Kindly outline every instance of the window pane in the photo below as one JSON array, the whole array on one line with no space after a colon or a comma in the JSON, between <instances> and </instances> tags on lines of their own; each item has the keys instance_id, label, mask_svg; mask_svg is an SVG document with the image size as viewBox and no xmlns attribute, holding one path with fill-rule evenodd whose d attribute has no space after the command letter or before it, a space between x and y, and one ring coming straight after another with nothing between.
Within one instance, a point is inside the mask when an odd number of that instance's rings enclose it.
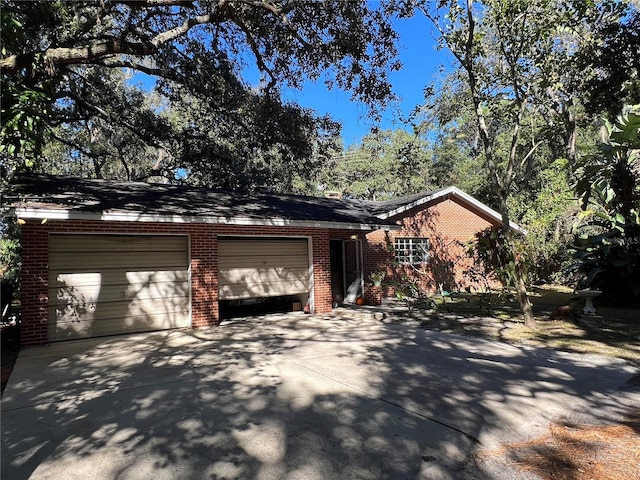
<instances>
[{"instance_id":1,"label":"window pane","mask_svg":"<svg viewBox=\"0 0 640 480\"><path fill-rule=\"evenodd\" d=\"M395 255L398 262L402 264L414 264L427 263L428 257L429 242L427 238L397 238L395 241Z\"/></svg>"}]
</instances>

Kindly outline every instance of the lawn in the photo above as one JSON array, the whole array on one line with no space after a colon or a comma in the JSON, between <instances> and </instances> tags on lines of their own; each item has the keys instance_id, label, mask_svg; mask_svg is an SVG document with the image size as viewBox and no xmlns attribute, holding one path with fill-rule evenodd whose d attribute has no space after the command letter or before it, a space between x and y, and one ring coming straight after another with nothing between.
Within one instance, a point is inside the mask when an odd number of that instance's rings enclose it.
<instances>
[{"instance_id":1,"label":"lawn","mask_svg":"<svg viewBox=\"0 0 640 480\"><path fill-rule=\"evenodd\" d=\"M600 306L596 300L597 315L593 316L582 315L584 300L576 297L571 289L559 286L542 286L530 288L530 295L537 324L531 328L524 326L518 302L512 298L505 298L496 293L491 294L490 305L486 296L477 294L444 297L438 296L433 297L438 307L438 313L414 311L413 316L420 321L423 328L458 334L484 337L515 344L546 347L560 350L583 353L592 353L621 358L640 365L640 313L637 309ZM553 315L559 307L564 307L563 315Z\"/></svg>"}]
</instances>

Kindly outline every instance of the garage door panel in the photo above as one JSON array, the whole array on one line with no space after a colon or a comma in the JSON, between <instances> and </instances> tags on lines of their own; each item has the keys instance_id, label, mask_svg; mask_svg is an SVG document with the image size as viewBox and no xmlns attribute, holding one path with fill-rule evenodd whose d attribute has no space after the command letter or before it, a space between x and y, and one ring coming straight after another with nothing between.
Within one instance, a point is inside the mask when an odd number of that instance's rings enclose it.
<instances>
[{"instance_id":1,"label":"garage door panel","mask_svg":"<svg viewBox=\"0 0 640 480\"><path fill-rule=\"evenodd\" d=\"M308 269L304 268L295 269L277 268L260 268L256 269L246 268L240 268L219 272L219 285L243 283L278 282L297 281L301 281L308 285L309 274Z\"/></svg>"},{"instance_id":2,"label":"garage door panel","mask_svg":"<svg viewBox=\"0 0 640 480\"><path fill-rule=\"evenodd\" d=\"M225 270L241 268L261 268L270 267L274 268L278 267L285 268L308 268L308 258L305 256L265 256L219 257L219 270Z\"/></svg>"},{"instance_id":3,"label":"garage door panel","mask_svg":"<svg viewBox=\"0 0 640 480\"><path fill-rule=\"evenodd\" d=\"M220 241L219 250L220 257L235 256L254 256L257 245L264 255L286 256L307 255L308 249L307 241L303 239L262 240L248 239L240 239L228 240L224 239Z\"/></svg>"},{"instance_id":4,"label":"garage door panel","mask_svg":"<svg viewBox=\"0 0 640 480\"><path fill-rule=\"evenodd\" d=\"M62 273L52 275L49 284L50 288L77 287L96 285L104 287L125 285L132 286L149 284L176 283L182 283L188 285L189 281L189 275L188 271L182 270L163 270L161 271L126 271L124 277L121 276L105 275L99 272Z\"/></svg>"},{"instance_id":5,"label":"garage door panel","mask_svg":"<svg viewBox=\"0 0 640 480\"><path fill-rule=\"evenodd\" d=\"M190 326L190 285L187 236L51 234L49 244L49 340L57 340Z\"/></svg>"},{"instance_id":6,"label":"garage door panel","mask_svg":"<svg viewBox=\"0 0 640 480\"><path fill-rule=\"evenodd\" d=\"M54 305L81 305L89 303L120 302L124 300L130 301L148 299L161 301L166 298L178 297L181 293L183 297L188 298L189 284L185 283L179 285L167 282L145 285L117 285L103 286L99 285L65 286L49 287L49 304Z\"/></svg>"},{"instance_id":7,"label":"garage door panel","mask_svg":"<svg viewBox=\"0 0 640 480\"><path fill-rule=\"evenodd\" d=\"M57 341L98 336L113 335L115 331L119 333L130 333L178 328L183 327L183 318L188 313L181 309L171 312L134 314L130 312L124 323L120 315L110 317L105 311L87 321L79 321L71 312L58 312L61 320L55 325L50 325L49 331L50 339L53 335ZM53 315L57 312L49 312Z\"/></svg>"},{"instance_id":8,"label":"garage door panel","mask_svg":"<svg viewBox=\"0 0 640 480\"><path fill-rule=\"evenodd\" d=\"M310 275L308 245L307 239L267 238L220 238L218 244L218 265L219 299L224 300L276 296L305 293L310 291Z\"/></svg>"},{"instance_id":9,"label":"garage door panel","mask_svg":"<svg viewBox=\"0 0 640 480\"><path fill-rule=\"evenodd\" d=\"M62 303L50 306L55 309L58 315L58 320L63 322L72 321L93 321L97 319L115 319L119 318L126 324L130 315L131 316L158 315L162 313L172 314L177 312L186 313L188 310L188 297L173 297L169 299L159 299L163 303L161 312L158 308L158 299L154 298L141 299L137 298L125 303L116 301L75 303Z\"/></svg>"},{"instance_id":10,"label":"garage door panel","mask_svg":"<svg viewBox=\"0 0 640 480\"><path fill-rule=\"evenodd\" d=\"M189 282L189 273L186 266L181 270L171 270L149 271L127 271L126 277L129 284L150 283L175 282Z\"/></svg>"},{"instance_id":11,"label":"garage door panel","mask_svg":"<svg viewBox=\"0 0 640 480\"><path fill-rule=\"evenodd\" d=\"M131 235L127 236L113 235L82 235L82 239L78 239L78 235L71 234L69 235L57 235L50 247L50 252L55 253L98 252L115 252L120 253L124 251L133 252L150 252L148 251L161 252L169 251L178 252L183 252L185 245L185 236L169 236Z\"/></svg>"},{"instance_id":12,"label":"garage door panel","mask_svg":"<svg viewBox=\"0 0 640 480\"><path fill-rule=\"evenodd\" d=\"M51 258L49 264L51 269L70 272L93 270L97 269L116 270L124 268L132 270L147 269L151 267L157 270L170 269L180 265L186 265L188 256L186 252L153 252L112 252L108 253L98 252L80 252L74 253L67 252L63 253L55 253Z\"/></svg>"},{"instance_id":13,"label":"garage door panel","mask_svg":"<svg viewBox=\"0 0 640 480\"><path fill-rule=\"evenodd\" d=\"M307 293L309 290L307 281L296 281L294 282L272 282L265 286L263 282L257 283L231 284L220 286L220 297L228 300L287 295Z\"/></svg>"}]
</instances>

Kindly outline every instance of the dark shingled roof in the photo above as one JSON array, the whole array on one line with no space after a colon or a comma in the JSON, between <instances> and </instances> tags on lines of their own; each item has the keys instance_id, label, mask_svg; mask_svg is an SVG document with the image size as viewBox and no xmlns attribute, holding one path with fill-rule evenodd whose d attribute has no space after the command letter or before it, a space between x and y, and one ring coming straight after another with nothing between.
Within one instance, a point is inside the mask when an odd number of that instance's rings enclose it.
<instances>
[{"instance_id":1,"label":"dark shingled roof","mask_svg":"<svg viewBox=\"0 0 640 480\"><path fill-rule=\"evenodd\" d=\"M12 207L20 211L33 209L69 212L71 219L74 214L135 213L147 216L180 217L188 221L232 221L238 219L268 223L272 221L286 224L311 225L351 228L383 228L396 227L395 223L381 219L365 209L363 204L346 200L294 195L254 193L248 194L214 190L202 187L89 179L37 174L17 174L13 179L6 197Z\"/></svg>"}]
</instances>

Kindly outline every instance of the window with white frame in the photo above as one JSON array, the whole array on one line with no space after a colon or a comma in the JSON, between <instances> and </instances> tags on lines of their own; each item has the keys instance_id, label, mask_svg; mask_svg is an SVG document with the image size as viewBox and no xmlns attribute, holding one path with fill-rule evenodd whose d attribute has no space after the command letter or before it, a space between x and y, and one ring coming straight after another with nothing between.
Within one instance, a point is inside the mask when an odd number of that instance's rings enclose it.
<instances>
[{"instance_id":1,"label":"window with white frame","mask_svg":"<svg viewBox=\"0 0 640 480\"><path fill-rule=\"evenodd\" d=\"M415 237L411 238L395 238L395 256L397 261L401 264L408 264L413 265L420 264L424 264L428 262L429 241L428 238Z\"/></svg>"}]
</instances>

